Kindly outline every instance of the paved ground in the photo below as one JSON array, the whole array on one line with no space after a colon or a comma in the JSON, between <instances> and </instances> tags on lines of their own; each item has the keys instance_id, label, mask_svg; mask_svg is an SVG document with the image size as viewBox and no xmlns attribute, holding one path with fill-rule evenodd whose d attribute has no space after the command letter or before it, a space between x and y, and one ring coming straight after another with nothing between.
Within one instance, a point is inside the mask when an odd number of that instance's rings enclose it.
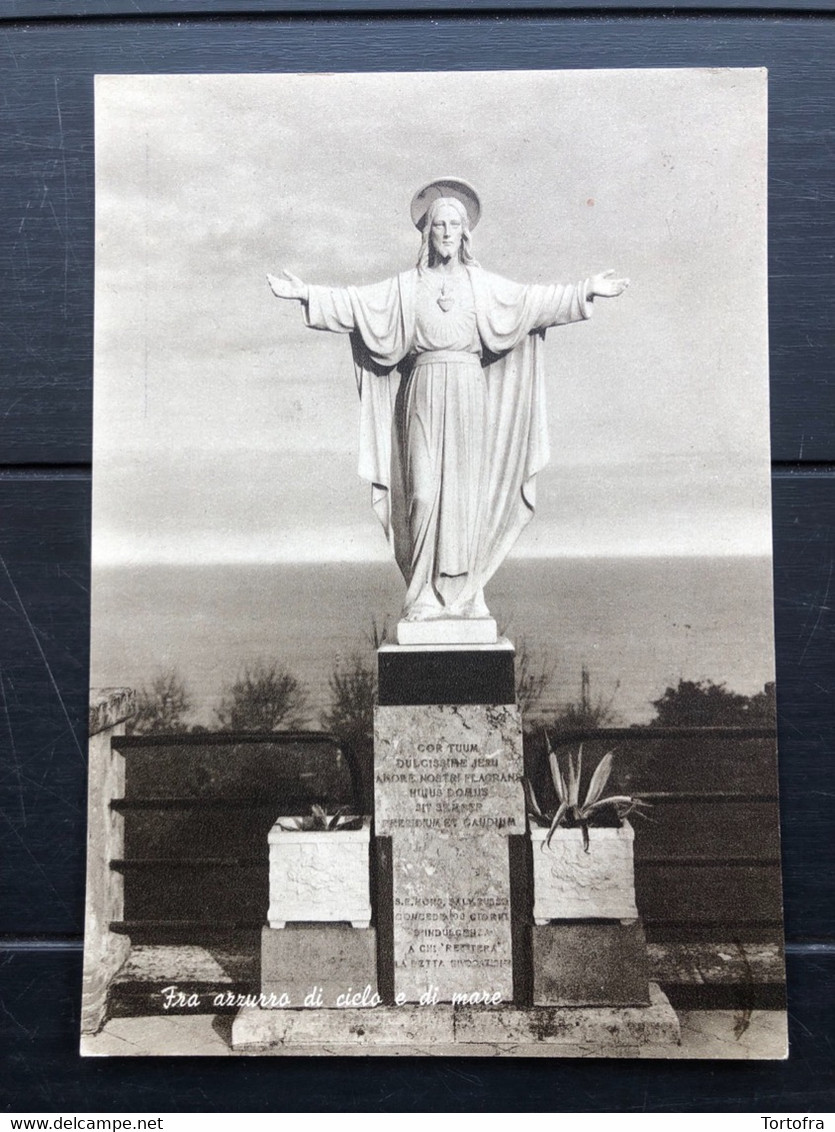
<instances>
[{"instance_id":1,"label":"paved ground","mask_svg":"<svg viewBox=\"0 0 835 1132\"><path fill-rule=\"evenodd\" d=\"M786 1056L786 1015L781 1011L755 1011L750 1016L730 1011L681 1011L679 1015L682 1038L681 1046L624 1047L612 1051L612 1056L623 1057L696 1059L780 1059ZM183 1056L241 1056L230 1048L231 1016L195 1015L122 1018L111 1020L100 1034L83 1038L82 1053L89 1056L135 1056L158 1055ZM393 1056L425 1052L414 1048L378 1047L372 1050L327 1049L332 1053ZM603 1050L593 1051L583 1046L551 1046L541 1051L541 1056L602 1056ZM294 1051L298 1056L318 1052L308 1046ZM455 1052L478 1056L480 1051L475 1047Z\"/></svg>"}]
</instances>

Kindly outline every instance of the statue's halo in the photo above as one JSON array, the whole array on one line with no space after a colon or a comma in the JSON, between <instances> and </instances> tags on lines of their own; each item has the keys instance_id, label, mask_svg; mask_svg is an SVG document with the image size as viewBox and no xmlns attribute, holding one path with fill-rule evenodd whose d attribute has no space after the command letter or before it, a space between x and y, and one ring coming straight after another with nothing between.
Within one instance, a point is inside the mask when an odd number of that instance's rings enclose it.
<instances>
[{"instance_id":1,"label":"statue's halo","mask_svg":"<svg viewBox=\"0 0 835 1132\"><path fill-rule=\"evenodd\" d=\"M481 204L477 191L467 182L459 178L443 177L432 180L416 192L411 201L410 211L413 222L419 230L423 229L426 213L431 203L436 199L443 197L451 197L456 199L465 207L471 231L477 224L481 213Z\"/></svg>"}]
</instances>

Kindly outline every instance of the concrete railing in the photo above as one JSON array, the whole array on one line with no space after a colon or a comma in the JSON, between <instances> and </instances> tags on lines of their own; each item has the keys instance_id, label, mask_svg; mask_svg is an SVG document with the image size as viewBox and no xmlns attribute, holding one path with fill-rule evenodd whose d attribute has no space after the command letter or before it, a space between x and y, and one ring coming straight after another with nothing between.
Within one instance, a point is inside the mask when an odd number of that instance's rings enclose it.
<instances>
[{"instance_id":1,"label":"concrete railing","mask_svg":"<svg viewBox=\"0 0 835 1132\"><path fill-rule=\"evenodd\" d=\"M130 938L114 933L110 928L110 922L123 919L123 877L110 869L110 860L124 856L124 817L111 806L111 800L124 797L125 772L124 758L111 744L112 737L125 734L125 723L135 712L135 696L131 689L113 688L91 690L89 723L87 886L81 1032L96 1033L106 1021L108 987L113 977L125 961L130 950Z\"/></svg>"}]
</instances>

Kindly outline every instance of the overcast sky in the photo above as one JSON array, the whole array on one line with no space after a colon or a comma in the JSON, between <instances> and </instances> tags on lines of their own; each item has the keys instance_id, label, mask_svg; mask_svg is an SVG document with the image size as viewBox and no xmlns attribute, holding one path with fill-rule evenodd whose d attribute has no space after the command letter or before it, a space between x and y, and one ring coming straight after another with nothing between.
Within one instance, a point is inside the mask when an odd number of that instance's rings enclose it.
<instances>
[{"instance_id":1,"label":"overcast sky","mask_svg":"<svg viewBox=\"0 0 835 1132\"><path fill-rule=\"evenodd\" d=\"M459 175L476 185L484 207L473 248L483 267L526 282L574 281L611 266L633 281L620 300L597 300L592 322L549 331L546 354L552 463L539 477L538 513L513 552L520 555L761 554L769 551L765 207L765 73L757 70L635 71L268 76L105 76L96 85L97 235L96 298L94 552L95 562L335 560L388 557L385 541L369 507L369 490L356 478L357 398L347 338L304 329L299 305L273 299L264 276L284 265L312 283L371 282L414 264L419 240L407 214L412 192L435 175Z\"/></svg>"}]
</instances>

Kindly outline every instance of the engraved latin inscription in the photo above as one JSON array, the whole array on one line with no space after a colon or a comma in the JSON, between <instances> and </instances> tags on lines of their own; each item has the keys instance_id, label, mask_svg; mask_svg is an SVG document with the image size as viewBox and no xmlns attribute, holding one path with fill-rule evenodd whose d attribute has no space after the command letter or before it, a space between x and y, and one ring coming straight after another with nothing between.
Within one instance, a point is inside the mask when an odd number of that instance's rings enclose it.
<instances>
[{"instance_id":1,"label":"engraved latin inscription","mask_svg":"<svg viewBox=\"0 0 835 1132\"><path fill-rule=\"evenodd\" d=\"M508 836L524 832L524 813L521 788L521 735L518 714L512 707L379 707L375 748L375 791L377 832L393 837L393 901L396 991L415 1001L434 993L437 1001L452 1001L455 994L481 992L509 1000L512 993Z\"/></svg>"}]
</instances>

